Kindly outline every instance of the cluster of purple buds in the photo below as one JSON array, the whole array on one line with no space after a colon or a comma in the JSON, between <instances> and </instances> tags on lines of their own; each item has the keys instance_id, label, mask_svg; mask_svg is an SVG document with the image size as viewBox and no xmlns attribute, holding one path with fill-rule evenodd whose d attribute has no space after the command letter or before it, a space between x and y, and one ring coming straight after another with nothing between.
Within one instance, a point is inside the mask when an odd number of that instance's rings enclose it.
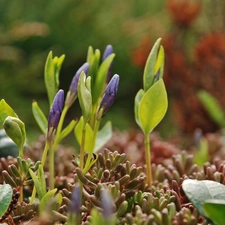
<instances>
[{"instance_id":1,"label":"cluster of purple buds","mask_svg":"<svg viewBox=\"0 0 225 225\"><path fill-rule=\"evenodd\" d=\"M89 67L89 62L88 64L87 62L83 64L78 70L74 76L70 85L68 93L66 98L66 102L65 102L66 104L71 106L75 100L77 96L78 88L78 84L79 78L81 73L84 72L86 74L88 73Z\"/></svg>"},{"instance_id":2,"label":"cluster of purple buds","mask_svg":"<svg viewBox=\"0 0 225 225\"><path fill-rule=\"evenodd\" d=\"M80 215L81 199L81 189L79 185L76 185L73 190L71 195L71 199L69 200L71 200L68 210L69 212L76 215Z\"/></svg>"},{"instance_id":3,"label":"cluster of purple buds","mask_svg":"<svg viewBox=\"0 0 225 225\"><path fill-rule=\"evenodd\" d=\"M119 81L119 75L115 74L111 79L107 86L104 94L99 107L97 114L97 118L99 119L104 116L109 109L113 103L116 97L118 91Z\"/></svg>"},{"instance_id":4,"label":"cluster of purple buds","mask_svg":"<svg viewBox=\"0 0 225 225\"><path fill-rule=\"evenodd\" d=\"M55 96L54 100L53 101L52 107L51 107L48 119L48 127L47 138L48 140L52 140L54 134L56 130L59 123L59 122L64 105L64 91L61 89L60 89Z\"/></svg>"}]
</instances>

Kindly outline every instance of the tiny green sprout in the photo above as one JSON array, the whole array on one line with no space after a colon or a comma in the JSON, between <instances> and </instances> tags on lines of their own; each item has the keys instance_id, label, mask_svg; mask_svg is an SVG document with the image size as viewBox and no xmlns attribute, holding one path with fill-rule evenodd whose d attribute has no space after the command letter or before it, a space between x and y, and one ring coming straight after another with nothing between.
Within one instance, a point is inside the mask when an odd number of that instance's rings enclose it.
<instances>
[{"instance_id":1,"label":"tiny green sprout","mask_svg":"<svg viewBox=\"0 0 225 225\"><path fill-rule=\"evenodd\" d=\"M164 57L164 52L163 48L160 44L161 39L158 39L154 45L149 55L145 66L143 78L143 89L140 89L136 95L135 100L135 108L134 106L135 119L137 123L142 130L145 136L145 151L146 167L147 183L151 188L152 182L151 161L150 144L149 135L152 131L159 123L163 118L167 110L168 104L167 95L164 83L162 77L163 77Z\"/></svg>"}]
</instances>

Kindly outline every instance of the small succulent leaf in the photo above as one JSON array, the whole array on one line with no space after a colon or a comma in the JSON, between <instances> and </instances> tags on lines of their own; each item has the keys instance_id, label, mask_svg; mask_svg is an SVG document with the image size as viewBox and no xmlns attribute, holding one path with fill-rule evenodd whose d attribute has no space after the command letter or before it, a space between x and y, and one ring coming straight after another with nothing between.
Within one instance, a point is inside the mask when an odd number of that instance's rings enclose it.
<instances>
[{"instance_id":1,"label":"small succulent leaf","mask_svg":"<svg viewBox=\"0 0 225 225\"><path fill-rule=\"evenodd\" d=\"M12 108L8 105L4 99L3 98L0 102L0 123L2 126L5 120L8 116L14 117L18 117Z\"/></svg>"},{"instance_id":2,"label":"small succulent leaf","mask_svg":"<svg viewBox=\"0 0 225 225\"><path fill-rule=\"evenodd\" d=\"M54 194L57 192L57 188L56 188L54 189L53 189L47 192L42 198L39 205L39 209L40 213L44 212L46 210L46 206L48 206L48 204L51 198L53 198Z\"/></svg>"},{"instance_id":3,"label":"small succulent leaf","mask_svg":"<svg viewBox=\"0 0 225 225\"><path fill-rule=\"evenodd\" d=\"M204 210L206 214L214 224L219 225L225 225L225 213L224 215L225 209L225 200L207 200L204 204Z\"/></svg>"},{"instance_id":4,"label":"small succulent leaf","mask_svg":"<svg viewBox=\"0 0 225 225\"><path fill-rule=\"evenodd\" d=\"M159 38L155 43L147 59L144 70L143 80L143 84L145 92L152 86L154 78L155 72L154 74L155 69L155 65L157 60L157 56L159 47L160 46L161 38Z\"/></svg>"},{"instance_id":5,"label":"small succulent leaf","mask_svg":"<svg viewBox=\"0 0 225 225\"><path fill-rule=\"evenodd\" d=\"M210 219L207 215L204 209L204 205L207 201L216 200L225 200L225 185L219 183L214 181L206 180L199 181L197 180L187 179L189 180L184 180L182 184L182 187L186 195L201 215L202 215L207 219L211 220Z\"/></svg>"},{"instance_id":6,"label":"small succulent leaf","mask_svg":"<svg viewBox=\"0 0 225 225\"><path fill-rule=\"evenodd\" d=\"M68 126L64 128L60 134L57 141L59 142L72 132L72 131L74 128L77 122L77 120L73 120L67 125Z\"/></svg>"},{"instance_id":7,"label":"small succulent leaf","mask_svg":"<svg viewBox=\"0 0 225 225\"><path fill-rule=\"evenodd\" d=\"M163 46L160 46L158 55L157 60L155 65L154 74L154 75L160 70L159 78L162 78L163 77L164 69L164 61L165 57L164 50Z\"/></svg>"},{"instance_id":8,"label":"small succulent leaf","mask_svg":"<svg viewBox=\"0 0 225 225\"><path fill-rule=\"evenodd\" d=\"M138 119L139 117L141 127L144 133L147 135L154 129L163 118L167 110L168 105L167 94L164 83L162 79L161 79L155 83L154 84L154 85L149 88L142 98L139 105L138 114Z\"/></svg>"},{"instance_id":9,"label":"small succulent leaf","mask_svg":"<svg viewBox=\"0 0 225 225\"><path fill-rule=\"evenodd\" d=\"M135 98L135 105L134 109L135 119L136 122L139 126L140 128L141 126L139 118L139 108L141 100L145 93L143 89L140 89L136 95Z\"/></svg>"},{"instance_id":10,"label":"small succulent leaf","mask_svg":"<svg viewBox=\"0 0 225 225\"><path fill-rule=\"evenodd\" d=\"M13 193L12 187L8 184L2 184L4 185L0 185L0 218L2 217L7 210L10 204L12 199Z\"/></svg>"},{"instance_id":11,"label":"small succulent leaf","mask_svg":"<svg viewBox=\"0 0 225 225\"><path fill-rule=\"evenodd\" d=\"M32 109L33 115L39 127L43 133L44 134L46 135L47 131L48 122L46 117L36 101L35 100L32 104Z\"/></svg>"},{"instance_id":12,"label":"small succulent leaf","mask_svg":"<svg viewBox=\"0 0 225 225\"><path fill-rule=\"evenodd\" d=\"M85 144L84 148L87 153L91 151L91 147L93 136L93 131L91 127L87 122L86 124L86 129L85 140ZM82 131L84 124L84 120L82 116L75 127L74 132L75 132L75 136L79 145L81 145L82 135Z\"/></svg>"},{"instance_id":13,"label":"small succulent leaf","mask_svg":"<svg viewBox=\"0 0 225 225\"><path fill-rule=\"evenodd\" d=\"M109 55L102 63L99 68L95 82L93 82L94 84L92 96L93 96L93 104L95 104L102 95L106 86L106 77L108 73L109 68L115 56L114 52L113 54Z\"/></svg>"},{"instance_id":14,"label":"small succulent leaf","mask_svg":"<svg viewBox=\"0 0 225 225\"><path fill-rule=\"evenodd\" d=\"M26 137L25 125L19 118L15 117L8 116L5 120L3 124L4 129L7 134L15 143L18 147L21 152L24 145Z\"/></svg>"},{"instance_id":15,"label":"small succulent leaf","mask_svg":"<svg viewBox=\"0 0 225 225\"><path fill-rule=\"evenodd\" d=\"M80 105L82 110L82 114L84 118L84 120L86 123L89 119L92 111L92 98L90 90L90 84L89 86L90 79L87 79L86 78L86 76L84 72L82 72L79 79L78 86L78 97ZM87 84L86 81L86 80L87 80Z\"/></svg>"},{"instance_id":16,"label":"small succulent leaf","mask_svg":"<svg viewBox=\"0 0 225 225\"><path fill-rule=\"evenodd\" d=\"M111 139L112 135L112 125L111 121L109 121L101 128L102 129L98 131L96 139L96 143L94 149L95 154L98 151Z\"/></svg>"},{"instance_id":17,"label":"small succulent leaf","mask_svg":"<svg viewBox=\"0 0 225 225\"><path fill-rule=\"evenodd\" d=\"M42 187L38 177L30 168L29 171L29 172L32 179L34 183L34 185L36 189L38 196L39 200L41 200L45 194L46 192L47 191L42 188L44 187ZM42 165L39 165L39 169L40 167Z\"/></svg>"},{"instance_id":18,"label":"small succulent leaf","mask_svg":"<svg viewBox=\"0 0 225 225\"><path fill-rule=\"evenodd\" d=\"M52 51L50 51L47 57L47 60L46 60L44 72L45 84L47 91L49 102L50 108L51 106L51 105L58 89L57 88L57 84L55 76L55 69L53 57Z\"/></svg>"},{"instance_id":19,"label":"small succulent leaf","mask_svg":"<svg viewBox=\"0 0 225 225\"><path fill-rule=\"evenodd\" d=\"M224 111L221 107L217 99L209 93L206 91L203 90L198 92L198 97L201 102L212 119L222 128L224 128L225 126L225 118Z\"/></svg>"}]
</instances>

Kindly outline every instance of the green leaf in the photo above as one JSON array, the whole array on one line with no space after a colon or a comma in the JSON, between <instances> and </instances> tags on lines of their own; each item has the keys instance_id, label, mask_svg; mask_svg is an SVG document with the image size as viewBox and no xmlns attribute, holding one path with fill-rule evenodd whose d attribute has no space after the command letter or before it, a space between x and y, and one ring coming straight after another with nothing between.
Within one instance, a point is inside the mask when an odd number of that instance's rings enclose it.
<instances>
[{"instance_id":1,"label":"green leaf","mask_svg":"<svg viewBox=\"0 0 225 225\"><path fill-rule=\"evenodd\" d=\"M55 72L55 79L57 90L58 92L59 84L59 75L61 67L65 57L65 55L62 55L62 56L58 58L59 57L54 57L53 62L54 60Z\"/></svg>"},{"instance_id":2,"label":"green leaf","mask_svg":"<svg viewBox=\"0 0 225 225\"><path fill-rule=\"evenodd\" d=\"M53 189L47 192L41 199L39 206L40 213L46 210L46 206L48 206L49 201L52 199L57 190L57 188L56 188L54 189Z\"/></svg>"},{"instance_id":3,"label":"green leaf","mask_svg":"<svg viewBox=\"0 0 225 225\"><path fill-rule=\"evenodd\" d=\"M2 184L4 185L0 185L0 218L2 217L7 210L10 204L12 199L13 193L12 187L8 184Z\"/></svg>"},{"instance_id":4,"label":"green leaf","mask_svg":"<svg viewBox=\"0 0 225 225\"><path fill-rule=\"evenodd\" d=\"M47 131L48 122L46 117L45 116L43 112L38 105L38 104L35 100L32 104L32 109L33 115L42 132L46 135Z\"/></svg>"},{"instance_id":5,"label":"green leaf","mask_svg":"<svg viewBox=\"0 0 225 225\"><path fill-rule=\"evenodd\" d=\"M40 163L39 167L38 172L42 171L41 172L40 178L41 177L40 179L30 168L29 171L30 175L34 183L35 187L36 188L39 200L41 200L46 193L46 184L43 184L46 182L43 182L44 174L42 165ZM40 181L41 180L43 181Z\"/></svg>"},{"instance_id":6,"label":"green leaf","mask_svg":"<svg viewBox=\"0 0 225 225\"><path fill-rule=\"evenodd\" d=\"M93 138L93 131L91 127L88 123L86 123L86 127L85 140L85 144L84 148L87 153L91 151L91 146ZM79 145L81 145L82 134L82 130L84 125L84 121L83 117L81 117L74 130L75 134L75 136Z\"/></svg>"},{"instance_id":7,"label":"green leaf","mask_svg":"<svg viewBox=\"0 0 225 225\"><path fill-rule=\"evenodd\" d=\"M210 219L207 215L204 209L204 205L209 199L210 201L214 199L219 200L225 200L225 185L219 183L214 181L206 180L202 180L202 181L187 179L189 180L184 180L182 184L182 187L185 193L188 198L196 208L200 214L204 216L206 219Z\"/></svg>"},{"instance_id":8,"label":"green leaf","mask_svg":"<svg viewBox=\"0 0 225 225\"><path fill-rule=\"evenodd\" d=\"M165 57L164 50L163 46L160 46L158 55L157 60L155 64L154 73L154 75L160 70L159 78L162 78L163 77L164 69L164 63Z\"/></svg>"},{"instance_id":9,"label":"green leaf","mask_svg":"<svg viewBox=\"0 0 225 225\"><path fill-rule=\"evenodd\" d=\"M47 57L47 59L45 65L44 73L45 83L47 91L49 102L50 108L52 104L52 103L57 92L57 86L55 78L55 71L53 58L52 51L50 51Z\"/></svg>"},{"instance_id":10,"label":"green leaf","mask_svg":"<svg viewBox=\"0 0 225 225\"><path fill-rule=\"evenodd\" d=\"M96 139L96 143L94 148L94 152L97 152L99 150L111 139L112 135L112 124L109 120L101 129L101 130L98 131Z\"/></svg>"},{"instance_id":11,"label":"green leaf","mask_svg":"<svg viewBox=\"0 0 225 225\"><path fill-rule=\"evenodd\" d=\"M64 128L60 134L57 141L58 143L68 135L70 134L68 133L71 133L75 126L77 122L77 120L73 120L67 125L68 126Z\"/></svg>"},{"instance_id":12,"label":"green leaf","mask_svg":"<svg viewBox=\"0 0 225 225\"><path fill-rule=\"evenodd\" d=\"M18 119L18 117L12 108L8 105L4 99L3 98L0 102L0 123L2 126L5 120L8 116L15 117L17 117Z\"/></svg>"},{"instance_id":13,"label":"green leaf","mask_svg":"<svg viewBox=\"0 0 225 225\"><path fill-rule=\"evenodd\" d=\"M102 63L99 68L97 76L95 81L94 83L93 81L94 85L92 92L93 90L92 96L93 94L93 104L95 104L103 93L106 86L106 77L110 66L115 56L114 52L113 54L109 55Z\"/></svg>"},{"instance_id":14,"label":"green leaf","mask_svg":"<svg viewBox=\"0 0 225 225\"><path fill-rule=\"evenodd\" d=\"M148 57L145 65L144 72L143 80L144 88L145 92L152 86L154 78L155 72L155 65L157 61L157 57L160 44L161 40L161 38L159 38L155 43ZM159 61L160 63L160 58ZM161 58L161 55L160 56Z\"/></svg>"},{"instance_id":15,"label":"green leaf","mask_svg":"<svg viewBox=\"0 0 225 225\"><path fill-rule=\"evenodd\" d=\"M80 77L78 83L78 97L80 105L82 110L82 114L85 122L86 122L89 120L92 110L92 99L90 87L91 78L89 76L86 80L86 76L84 72L83 71L80 75Z\"/></svg>"},{"instance_id":16,"label":"green leaf","mask_svg":"<svg viewBox=\"0 0 225 225\"><path fill-rule=\"evenodd\" d=\"M141 100L138 111L138 115L140 122L141 127L144 133L147 135L154 129L163 118L167 110L168 104L167 95L164 83L162 79L161 79L155 83L148 90L144 95Z\"/></svg>"},{"instance_id":17,"label":"green leaf","mask_svg":"<svg viewBox=\"0 0 225 225\"><path fill-rule=\"evenodd\" d=\"M198 97L209 114L212 119L222 128L224 128L225 126L225 120L224 111L221 107L217 99L207 92L203 90L198 93Z\"/></svg>"},{"instance_id":18,"label":"green leaf","mask_svg":"<svg viewBox=\"0 0 225 225\"><path fill-rule=\"evenodd\" d=\"M225 200L209 200L205 202L204 207L205 212L208 217L214 224L219 225L225 225Z\"/></svg>"},{"instance_id":19,"label":"green leaf","mask_svg":"<svg viewBox=\"0 0 225 225\"><path fill-rule=\"evenodd\" d=\"M134 110L135 118L136 123L139 125L140 128L141 126L139 118L139 108L141 100L145 93L143 89L140 89L136 95L135 98L135 106Z\"/></svg>"}]
</instances>

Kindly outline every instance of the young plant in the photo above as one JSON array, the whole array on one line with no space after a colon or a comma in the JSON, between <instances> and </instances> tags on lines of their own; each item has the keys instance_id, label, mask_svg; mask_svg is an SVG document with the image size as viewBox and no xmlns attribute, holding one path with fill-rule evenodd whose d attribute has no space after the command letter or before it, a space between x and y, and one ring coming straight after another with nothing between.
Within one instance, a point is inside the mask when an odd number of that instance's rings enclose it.
<instances>
[{"instance_id":1,"label":"young plant","mask_svg":"<svg viewBox=\"0 0 225 225\"><path fill-rule=\"evenodd\" d=\"M161 39L158 39L154 45L149 55L145 66L143 78L143 89L140 89L136 95L135 100L135 118L136 122L142 130L144 134L145 138L145 153L146 165L147 184L150 188L152 184L151 159L150 144L149 135L152 131L159 123L163 118L167 110L168 105L166 89L162 77L163 77L164 61L164 52L163 48L160 44Z\"/></svg>"}]
</instances>

